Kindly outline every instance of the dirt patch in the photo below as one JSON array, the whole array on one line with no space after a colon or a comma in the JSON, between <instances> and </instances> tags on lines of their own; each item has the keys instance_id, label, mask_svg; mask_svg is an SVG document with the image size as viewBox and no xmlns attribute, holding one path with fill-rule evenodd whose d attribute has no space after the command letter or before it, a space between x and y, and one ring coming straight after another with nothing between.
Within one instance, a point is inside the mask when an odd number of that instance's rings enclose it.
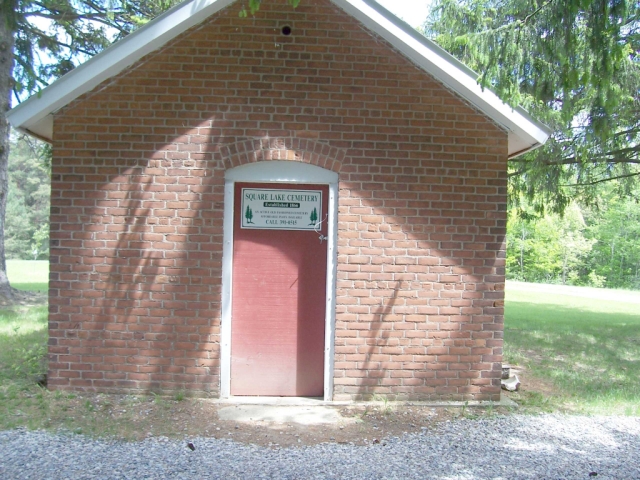
<instances>
[{"instance_id":1,"label":"dirt patch","mask_svg":"<svg viewBox=\"0 0 640 480\"><path fill-rule=\"evenodd\" d=\"M541 377L532 374L527 367L519 365L511 365L511 375L517 375L521 383L518 391L510 392L503 391L503 395L515 402L519 406L518 411L525 413L536 413L558 411L569 412L567 400L560 389L551 380ZM536 362L535 354L528 357L532 362Z\"/></svg>"},{"instance_id":2,"label":"dirt patch","mask_svg":"<svg viewBox=\"0 0 640 480\"><path fill-rule=\"evenodd\" d=\"M524 366L511 366L511 374L517 375L521 382L520 391L523 392L535 392L545 397L550 397L558 395L558 389L551 381L531 375L528 368Z\"/></svg>"},{"instance_id":3,"label":"dirt patch","mask_svg":"<svg viewBox=\"0 0 640 480\"><path fill-rule=\"evenodd\" d=\"M9 289L3 289L0 293L0 307L5 308L9 308L19 306L42 306L47 304L48 296L46 292L26 291L19 290L12 287L7 288Z\"/></svg>"},{"instance_id":4,"label":"dirt patch","mask_svg":"<svg viewBox=\"0 0 640 480\"><path fill-rule=\"evenodd\" d=\"M385 443L389 437L399 437L406 433L418 433L431 431L439 423L462 417L472 418L499 413L507 413L512 410L502 407L489 408L459 407L434 407L410 405L376 404L335 407L346 421L335 424L303 425L292 423L269 423L261 421L242 422L222 420L218 417L218 410L230 406L206 399L181 399L158 397L97 394L71 394L64 392L49 392L44 390L34 396L31 409L27 407L27 402L21 402L20 413L24 418L31 417L32 422L24 422L34 428L46 428L52 430L60 430L97 436L111 436L128 440L139 440L149 437L162 437L177 438L192 442L198 437L210 437L270 447L300 446L324 443L354 444L359 445ZM35 418L43 414L39 421Z\"/></svg>"},{"instance_id":5,"label":"dirt patch","mask_svg":"<svg viewBox=\"0 0 640 480\"><path fill-rule=\"evenodd\" d=\"M363 445L380 443L384 444L389 437L401 436L406 433L416 433L429 430L439 423L460 416L460 409L448 408L434 408L418 406L400 406L394 407L358 405L340 408L336 408L345 420L336 424L314 425L301 425L294 423L281 424L261 422L244 422L216 421L214 436L221 435L217 438L231 438L236 441L274 447L281 446L310 445L329 442L334 443Z\"/></svg>"}]
</instances>

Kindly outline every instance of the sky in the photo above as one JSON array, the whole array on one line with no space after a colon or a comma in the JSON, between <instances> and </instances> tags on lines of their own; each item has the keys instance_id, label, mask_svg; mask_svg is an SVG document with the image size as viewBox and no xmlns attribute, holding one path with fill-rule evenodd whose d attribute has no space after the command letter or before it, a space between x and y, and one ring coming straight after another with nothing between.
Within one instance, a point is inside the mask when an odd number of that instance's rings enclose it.
<instances>
[{"instance_id":1,"label":"sky","mask_svg":"<svg viewBox=\"0 0 640 480\"><path fill-rule=\"evenodd\" d=\"M380 4L408 23L414 28L422 25L427 17L429 6L432 0L375 0Z\"/></svg>"}]
</instances>

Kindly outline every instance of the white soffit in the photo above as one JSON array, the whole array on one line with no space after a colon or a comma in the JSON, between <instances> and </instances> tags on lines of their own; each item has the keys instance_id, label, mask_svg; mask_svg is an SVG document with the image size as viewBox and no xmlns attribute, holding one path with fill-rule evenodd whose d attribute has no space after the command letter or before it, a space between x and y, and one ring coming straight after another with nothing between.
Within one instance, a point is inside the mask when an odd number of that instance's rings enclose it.
<instances>
[{"instance_id":1,"label":"white soffit","mask_svg":"<svg viewBox=\"0 0 640 480\"><path fill-rule=\"evenodd\" d=\"M231 4L236 0L187 0L147 24L59 79L9 112L7 116L14 128L51 142L53 131L53 113L109 78L115 76L147 54L152 52L180 34ZM504 103L491 91L480 87L476 80L477 75L453 57L373 0L330 0L369 29L382 37L418 66L480 110L508 132L508 150L510 158L543 145L551 133L547 127L531 118L522 108L513 109Z\"/></svg>"},{"instance_id":2,"label":"white soffit","mask_svg":"<svg viewBox=\"0 0 640 480\"><path fill-rule=\"evenodd\" d=\"M235 2L237 0L188 0L177 5L129 35L114 44L57 80L10 111L6 117L15 128L50 142L53 134L53 113L106 80L116 75L146 55L156 50L188 29L202 22L208 17Z\"/></svg>"},{"instance_id":3,"label":"white soffit","mask_svg":"<svg viewBox=\"0 0 640 480\"><path fill-rule=\"evenodd\" d=\"M374 0L330 0L386 40L417 65L450 89L465 99L502 127L508 132L508 147L509 157L514 157L543 145L552 131L546 126L535 120L522 108L514 109L505 103L493 92L480 86L477 81L477 74L436 44L379 4Z\"/></svg>"}]
</instances>

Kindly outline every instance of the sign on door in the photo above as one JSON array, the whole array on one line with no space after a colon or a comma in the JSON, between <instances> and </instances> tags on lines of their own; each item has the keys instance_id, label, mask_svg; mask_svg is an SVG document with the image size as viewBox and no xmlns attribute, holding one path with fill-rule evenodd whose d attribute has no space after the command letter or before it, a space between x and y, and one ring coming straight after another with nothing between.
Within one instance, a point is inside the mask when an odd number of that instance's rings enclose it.
<instances>
[{"instance_id":1,"label":"sign on door","mask_svg":"<svg viewBox=\"0 0 640 480\"><path fill-rule=\"evenodd\" d=\"M293 190L242 188L242 218L241 229L305 230L317 230L322 220L322 190Z\"/></svg>"}]
</instances>

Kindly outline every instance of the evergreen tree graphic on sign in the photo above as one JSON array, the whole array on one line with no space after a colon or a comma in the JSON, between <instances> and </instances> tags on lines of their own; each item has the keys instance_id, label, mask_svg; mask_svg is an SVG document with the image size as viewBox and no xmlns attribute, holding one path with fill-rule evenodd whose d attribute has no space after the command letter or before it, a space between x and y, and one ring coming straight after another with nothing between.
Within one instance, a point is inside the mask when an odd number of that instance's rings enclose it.
<instances>
[{"instance_id":1,"label":"evergreen tree graphic on sign","mask_svg":"<svg viewBox=\"0 0 640 480\"><path fill-rule=\"evenodd\" d=\"M247 219L247 223L251 224L252 223L253 214L252 210L248 204L247 207L245 214L245 218Z\"/></svg>"},{"instance_id":2,"label":"evergreen tree graphic on sign","mask_svg":"<svg viewBox=\"0 0 640 480\"><path fill-rule=\"evenodd\" d=\"M316 208L314 207L313 211L311 212L310 217L311 223L308 225L315 225L316 222L318 218L318 216Z\"/></svg>"}]
</instances>

